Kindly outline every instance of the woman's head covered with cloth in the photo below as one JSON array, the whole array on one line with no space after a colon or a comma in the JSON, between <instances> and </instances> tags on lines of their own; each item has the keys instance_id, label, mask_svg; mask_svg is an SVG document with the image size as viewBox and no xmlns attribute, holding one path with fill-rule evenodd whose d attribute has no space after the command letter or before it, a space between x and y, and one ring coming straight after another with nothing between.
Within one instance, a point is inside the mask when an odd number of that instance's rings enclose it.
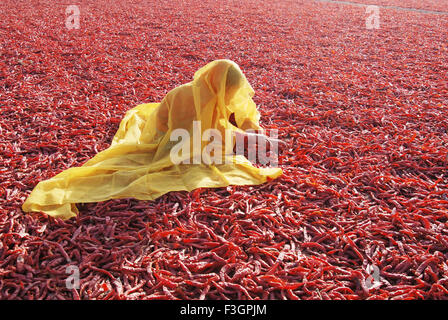
<instances>
[{"instance_id":1,"label":"woman's head covered with cloth","mask_svg":"<svg viewBox=\"0 0 448 320\"><path fill-rule=\"evenodd\" d=\"M195 73L193 83L200 86L206 83L210 90L216 94L217 100L217 105L221 105L225 106L230 115L234 114L236 125L239 129L246 130L250 129L259 130L263 130L259 125L260 116L255 104L252 100L254 93L253 89L238 65L232 61L228 60L215 60L199 70Z\"/></svg>"}]
</instances>

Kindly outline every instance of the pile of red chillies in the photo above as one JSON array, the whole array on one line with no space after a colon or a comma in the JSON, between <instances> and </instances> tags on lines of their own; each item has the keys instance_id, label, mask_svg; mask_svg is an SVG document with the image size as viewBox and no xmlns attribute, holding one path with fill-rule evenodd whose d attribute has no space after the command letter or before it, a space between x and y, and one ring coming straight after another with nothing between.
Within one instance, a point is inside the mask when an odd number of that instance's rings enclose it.
<instances>
[{"instance_id":1,"label":"pile of red chillies","mask_svg":"<svg viewBox=\"0 0 448 320\"><path fill-rule=\"evenodd\" d=\"M448 15L380 8L381 28L367 31L365 7L310 1L233 1L189 0L179 4L172 1L84 1L80 6L80 29L66 30L65 5L46 0L21 2L5 0L0 7L0 299L448 299L448 75L447 45ZM255 90L263 127L279 130L279 138L289 144L280 150L279 163L285 175L260 186L199 189L192 192L173 192L153 201L126 199L79 205L79 217L66 221L22 212L20 206L37 183L71 167L78 166L108 147L125 112L140 103L160 101L169 90L190 80L196 70L210 61L226 57L238 63ZM67 286L70 265L79 269L79 288ZM419 1L422 8L448 12L448 4L426 1ZM399 5L412 8L416 1L402 0Z\"/></svg>"}]
</instances>

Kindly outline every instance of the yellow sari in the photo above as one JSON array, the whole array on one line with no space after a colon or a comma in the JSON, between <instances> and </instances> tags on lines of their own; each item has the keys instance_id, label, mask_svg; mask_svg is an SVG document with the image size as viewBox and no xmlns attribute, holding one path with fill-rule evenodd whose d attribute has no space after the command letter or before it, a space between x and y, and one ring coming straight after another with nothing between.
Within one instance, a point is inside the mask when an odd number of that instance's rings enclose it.
<instances>
[{"instance_id":1,"label":"yellow sari","mask_svg":"<svg viewBox=\"0 0 448 320\"><path fill-rule=\"evenodd\" d=\"M254 91L237 65L230 60L216 60L206 65L195 73L193 81L171 90L160 103L141 104L126 113L109 148L99 153L80 167L70 168L48 180L38 183L21 208L26 212L44 212L50 216L67 219L77 215L76 203L98 202L117 198L134 198L142 200L152 200L171 191L190 191L197 188L220 187L231 185L257 185L280 176L283 171L279 168L256 168L244 156L223 154L227 161L220 164L191 163L173 163L170 153L177 142L172 140L171 135L174 130L183 129L193 135L193 121L200 121L200 134L209 129L219 131L224 138L226 130L239 131L250 129L261 129L259 125L259 114L252 99ZM200 139L200 148L194 148L186 157L192 159L202 152L206 142ZM229 119L233 113L236 123L232 124ZM194 145L193 136L188 142Z\"/></svg>"}]
</instances>

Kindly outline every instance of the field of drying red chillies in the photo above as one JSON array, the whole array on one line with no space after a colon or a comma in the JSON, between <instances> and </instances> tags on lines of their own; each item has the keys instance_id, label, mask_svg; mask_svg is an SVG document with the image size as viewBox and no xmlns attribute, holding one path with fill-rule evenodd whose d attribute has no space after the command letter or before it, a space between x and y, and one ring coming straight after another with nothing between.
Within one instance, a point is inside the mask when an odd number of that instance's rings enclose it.
<instances>
[{"instance_id":1,"label":"field of drying red chillies","mask_svg":"<svg viewBox=\"0 0 448 320\"><path fill-rule=\"evenodd\" d=\"M365 7L300 0L269 1L265 0L223 1L201 0L169 1L79 1L80 29L67 30L65 10L72 1L1 1L0 7L0 299L448 299L448 16L383 8L380 12L381 29L367 30ZM285 173L281 178L256 187L233 187L170 193L153 202L127 199L80 205L79 217L66 221L21 212L21 205L37 183L70 167L78 166L108 146L125 112L140 103L160 101L169 90L192 79L194 72L209 61L226 57L238 63L255 90L263 127L279 129L279 137L290 146L282 149L278 159ZM448 12L448 2L401 0L391 4ZM79 267L79 289L66 287L68 266ZM372 275L368 266L376 266L379 271L374 287L369 286Z\"/></svg>"}]
</instances>

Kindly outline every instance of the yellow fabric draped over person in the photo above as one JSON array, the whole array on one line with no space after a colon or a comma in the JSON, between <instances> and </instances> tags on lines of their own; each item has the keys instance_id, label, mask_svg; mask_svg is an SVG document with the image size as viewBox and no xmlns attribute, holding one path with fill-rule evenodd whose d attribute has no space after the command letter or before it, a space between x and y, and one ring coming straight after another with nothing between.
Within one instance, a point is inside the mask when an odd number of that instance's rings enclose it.
<instances>
[{"instance_id":1,"label":"yellow fabric draped over person","mask_svg":"<svg viewBox=\"0 0 448 320\"><path fill-rule=\"evenodd\" d=\"M193 80L170 91L160 103L141 104L126 113L109 148L99 153L80 167L75 167L64 171L50 179L38 183L21 208L26 212L42 212L57 218L68 219L77 215L76 203L97 202L121 198L135 198L141 200L152 200L171 191L191 191L197 188L220 187L231 185L257 185L276 178L282 174L281 168L256 168L242 155L231 155L231 160L218 164L173 163L169 152L178 143L169 139L174 129L185 129L193 136L193 121L200 121L201 134L208 129L218 130L224 138L226 129L240 132L250 129L261 129L259 122L260 117L255 104L252 99L254 92L238 65L229 60L217 60L208 64L196 72ZM192 159L207 144L201 138L201 148L187 155ZM231 115L235 117L233 123L229 120ZM194 144L192 136L190 142L190 146Z\"/></svg>"}]
</instances>

